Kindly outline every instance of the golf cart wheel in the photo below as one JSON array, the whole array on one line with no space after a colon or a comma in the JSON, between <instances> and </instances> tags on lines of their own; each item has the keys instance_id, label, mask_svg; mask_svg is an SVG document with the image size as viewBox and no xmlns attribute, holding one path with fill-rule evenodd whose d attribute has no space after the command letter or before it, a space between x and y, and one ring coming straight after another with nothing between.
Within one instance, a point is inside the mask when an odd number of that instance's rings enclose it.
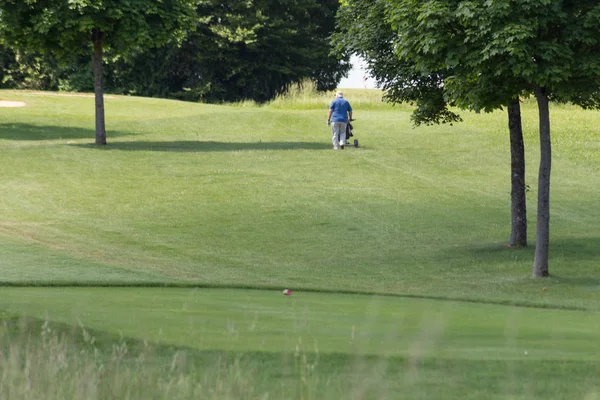
<instances>
[{"instance_id":1,"label":"golf cart wheel","mask_svg":"<svg viewBox=\"0 0 600 400\"><path fill-rule=\"evenodd\" d=\"M359 147L359 143L357 139L355 139L354 142L354 147L358 148Z\"/></svg>"}]
</instances>

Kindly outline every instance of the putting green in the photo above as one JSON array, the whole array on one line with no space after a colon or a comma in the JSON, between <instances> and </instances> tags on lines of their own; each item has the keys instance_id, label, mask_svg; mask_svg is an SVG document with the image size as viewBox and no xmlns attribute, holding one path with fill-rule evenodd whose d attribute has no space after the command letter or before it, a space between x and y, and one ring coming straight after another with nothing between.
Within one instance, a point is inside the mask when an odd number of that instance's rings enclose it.
<instances>
[{"instance_id":1,"label":"putting green","mask_svg":"<svg viewBox=\"0 0 600 400\"><path fill-rule=\"evenodd\" d=\"M0 308L7 312L50 320L123 335L132 338L205 350L293 352L299 349L324 353L364 354L415 358L492 359L600 360L600 352L590 352L590 343L600 343L600 314L595 312L551 309L540 309L450 301L378 296L295 292L290 298L277 291L221 289L127 288L87 288L0 288Z\"/></svg>"}]
</instances>

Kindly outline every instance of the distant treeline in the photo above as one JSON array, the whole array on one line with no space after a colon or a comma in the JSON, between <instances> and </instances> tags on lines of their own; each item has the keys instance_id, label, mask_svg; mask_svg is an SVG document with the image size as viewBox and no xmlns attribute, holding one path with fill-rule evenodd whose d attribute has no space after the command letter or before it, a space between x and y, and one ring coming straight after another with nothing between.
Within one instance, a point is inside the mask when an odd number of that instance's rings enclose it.
<instances>
[{"instance_id":1,"label":"distant treeline","mask_svg":"<svg viewBox=\"0 0 600 400\"><path fill-rule=\"evenodd\" d=\"M270 100L294 84L309 79L314 81L318 90L333 90L350 68L347 58L331 54L330 38L335 28L335 17L339 4L339 0L257 0L252 2L211 0L202 3L198 8L198 17L181 41L173 41L161 47L135 50L124 56L111 55L111 48L105 48L104 69L104 92L207 102L229 102L249 99L259 102ZM86 56L58 57L54 54L34 53L10 46L0 40L0 88L78 91L92 92L94 88L92 60Z\"/></svg>"}]
</instances>

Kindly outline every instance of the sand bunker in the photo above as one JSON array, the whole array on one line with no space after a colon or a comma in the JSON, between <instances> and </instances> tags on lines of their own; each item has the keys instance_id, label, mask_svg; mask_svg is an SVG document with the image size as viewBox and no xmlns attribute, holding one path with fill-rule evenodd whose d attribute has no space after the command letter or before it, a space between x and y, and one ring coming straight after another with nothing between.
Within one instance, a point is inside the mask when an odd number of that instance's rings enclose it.
<instances>
[{"instance_id":1,"label":"sand bunker","mask_svg":"<svg viewBox=\"0 0 600 400\"><path fill-rule=\"evenodd\" d=\"M24 107L26 104L24 102L16 101L12 101L0 100L0 107L8 107L12 108L17 107Z\"/></svg>"}]
</instances>

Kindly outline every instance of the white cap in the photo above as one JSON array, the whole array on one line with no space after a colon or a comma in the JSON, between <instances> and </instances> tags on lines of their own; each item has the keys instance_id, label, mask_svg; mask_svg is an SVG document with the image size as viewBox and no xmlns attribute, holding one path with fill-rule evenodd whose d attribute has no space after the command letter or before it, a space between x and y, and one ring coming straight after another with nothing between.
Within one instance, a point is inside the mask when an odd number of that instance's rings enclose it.
<instances>
[{"instance_id":1,"label":"white cap","mask_svg":"<svg viewBox=\"0 0 600 400\"><path fill-rule=\"evenodd\" d=\"M343 98L343 92L341 91L337 91L336 93L336 97L341 98Z\"/></svg>"}]
</instances>

